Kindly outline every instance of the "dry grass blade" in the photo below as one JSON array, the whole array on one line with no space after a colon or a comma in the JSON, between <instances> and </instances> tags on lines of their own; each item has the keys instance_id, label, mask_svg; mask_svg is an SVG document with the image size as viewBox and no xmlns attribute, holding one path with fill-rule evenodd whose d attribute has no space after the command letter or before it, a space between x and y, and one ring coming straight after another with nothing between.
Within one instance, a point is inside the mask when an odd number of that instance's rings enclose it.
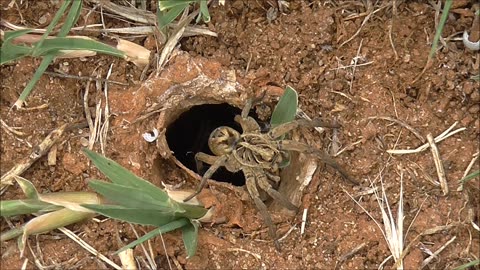
<instances>
[{"instance_id":1,"label":"dry grass blade","mask_svg":"<svg viewBox=\"0 0 480 270\"><path fill-rule=\"evenodd\" d=\"M374 116L372 117L368 117L368 119L380 119L394 122L405 128L414 134L421 142L425 142L426 141L424 137L414 128L408 124L398 119L386 116Z\"/></svg>"},{"instance_id":2,"label":"dry grass blade","mask_svg":"<svg viewBox=\"0 0 480 270\"><path fill-rule=\"evenodd\" d=\"M173 50L182 36L185 30L185 28L192 20L198 13L198 11L196 11L191 14L180 20L178 26L165 45L160 56L160 58L157 64L157 74L161 71L163 66L166 64L166 60ZM184 11L188 13L188 8Z\"/></svg>"},{"instance_id":3,"label":"dry grass blade","mask_svg":"<svg viewBox=\"0 0 480 270\"><path fill-rule=\"evenodd\" d=\"M430 263L433 259L437 257L440 252L441 252L456 239L456 236L454 236L441 247L430 256L422 262L421 269L422 269Z\"/></svg>"},{"instance_id":4,"label":"dry grass blade","mask_svg":"<svg viewBox=\"0 0 480 270\"><path fill-rule=\"evenodd\" d=\"M133 249L127 249L123 251L118 253L118 255L122 264L122 269L135 270L137 270L137 268L133 254Z\"/></svg>"},{"instance_id":5,"label":"dry grass blade","mask_svg":"<svg viewBox=\"0 0 480 270\"><path fill-rule=\"evenodd\" d=\"M87 251L93 255L106 263L115 269L120 270L124 269L109 259L104 255L100 253L90 245L83 240L74 233L71 231L65 228L59 228L59 230L69 237L71 239L77 243Z\"/></svg>"},{"instance_id":6,"label":"dry grass blade","mask_svg":"<svg viewBox=\"0 0 480 270\"><path fill-rule=\"evenodd\" d=\"M8 185L11 185L13 181L15 176L19 176L24 172L37 160L41 157L45 155L52 146L60 139L64 132L67 128L68 124L65 124L60 127L54 130L37 146L33 150L30 155L26 157L15 165L14 167L3 175L0 180L0 189Z\"/></svg>"},{"instance_id":7,"label":"dry grass blade","mask_svg":"<svg viewBox=\"0 0 480 270\"><path fill-rule=\"evenodd\" d=\"M458 121L457 121L445 131L441 134L434 138L434 142L437 143L453 135L462 131L466 130L466 128L465 127L457 129L453 131L451 131L458 123ZM428 149L429 145L430 144L426 143L415 149L411 149L397 150L395 149L387 150L388 153L393 154L405 154L418 153Z\"/></svg>"},{"instance_id":8,"label":"dry grass blade","mask_svg":"<svg viewBox=\"0 0 480 270\"><path fill-rule=\"evenodd\" d=\"M448 186L446 179L446 176L443 164L440 157L439 151L434 141L433 137L430 133L428 134L427 135L427 139L432 153L440 184L441 187L443 192L443 195L447 195L449 191Z\"/></svg>"},{"instance_id":9,"label":"dry grass blade","mask_svg":"<svg viewBox=\"0 0 480 270\"><path fill-rule=\"evenodd\" d=\"M400 195L396 221L393 216L386 194L382 180L381 183L382 193L380 196L375 188L374 190L375 196L381 212L384 226L382 227L378 221L374 219L372 215L351 195L347 191L343 190L354 202L362 208L365 212L375 223L380 230L390 250L391 254L395 261L397 269L403 269L404 240L403 233L403 222L404 218L403 213L403 171L400 172Z\"/></svg>"},{"instance_id":10,"label":"dry grass blade","mask_svg":"<svg viewBox=\"0 0 480 270\"><path fill-rule=\"evenodd\" d=\"M109 1L103 0L87 0L90 2L95 3L101 5L104 9L121 16L129 20L140 23L150 25L133 31L152 31L150 33L155 31L156 20L156 15L149 11L118 5ZM216 33L204 28L196 26L185 26L184 33L183 31L182 36L208 35L217 37ZM171 23L167 26L175 28L177 30L180 24ZM111 32L115 32L120 30L113 29L110 30L104 29L98 31ZM126 28L120 31L128 31Z\"/></svg>"}]
</instances>

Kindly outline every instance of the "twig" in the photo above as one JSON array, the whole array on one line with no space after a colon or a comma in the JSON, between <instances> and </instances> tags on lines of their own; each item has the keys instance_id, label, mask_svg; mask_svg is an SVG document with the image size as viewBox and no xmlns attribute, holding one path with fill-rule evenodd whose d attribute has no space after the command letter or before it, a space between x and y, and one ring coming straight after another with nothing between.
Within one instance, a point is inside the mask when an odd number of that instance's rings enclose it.
<instances>
[{"instance_id":1,"label":"twig","mask_svg":"<svg viewBox=\"0 0 480 270\"><path fill-rule=\"evenodd\" d=\"M89 143L88 145L88 149L91 150L93 149L93 143L91 139L92 137L92 131L94 127L93 121L92 119L90 110L88 104L88 98L90 83L90 81L88 81L86 87L85 86L84 102L83 102L85 114L89 129L90 133Z\"/></svg>"},{"instance_id":2,"label":"twig","mask_svg":"<svg viewBox=\"0 0 480 270\"><path fill-rule=\"evenodd\" d=\"M430 256L426 259L423 262L420 269L422 269L426 266L441 252L456 239L456 236L454 236L441 247Z\"/></svg>"},{"instance_id":3,"label":"twig","mask_svg":"<svg viewBox=\"0 0 480 270\"><path fill-rule=\"evenodd\" d=\"M364 26L371 17L371 16L380 11L386 7L390 5L391 4L387 4L367 14L359 28L354 35L347 40L342 43L338 48L340 48L347 43L354 39L361 31ZM370 1L368 1L369 7L368 5L367 9L371 9L371 5Z\"/></svg>"},{"instance_id":4,"label":"twig","mask_svg":"<svg viewBox=\"0 0 480 270\"><path fill-rule=\"evenodd\" d=\"M410 242L403 251L401 255L400 260L404 260L403 259L409 252L411 248L422 236L435 234L444 230L447 230L456 226L460 225L456 223L451 223L453 224L432 227L434 228L427 229L418 235L412 240ZM395 269L398 265L394 265Z\"/></svg>"},{"instance_id":5,"label":"twig","mask_svg":"<svg viewBox=\"0 0 480 270\"><path fill-rule=\"evenodd\" d=\"M58 229L71 239L77 243L90 253L97 257L111 266L116 269L121 270L122 268L102 254L100 253L96 250L90 245L83 240L74 233L64 227L62 227Z\"/></svg>"},{"instance_id":6,"label":"twig","mask_svg":"<svg viewBox=\"0 0 480 270\"><path fill-rule=\"evenodd\" d=\"M25 136L25 133L18 131L15 129L20 129L22 128L13 127L13 128L9 126L1 119L0 118L0 122L2 126L2 128L3 128L8 132L12 133L13 135L20 136Z\"/></svg>"},{"instance_id":7,"label":"twig","mask_svg":"<svg viewBox=\"0 0 480 270\"><path fill-rule=\"evenodd\" d=\"M279 242L284 240L295 228L296 230L297 225L296 224L292 226L291 227L283 236L278 239Z\"/></svg>"},{"instance_id":8,"label":"twig","mask_svg":"<svg viewBox=\"0 0 480 270\"><path fill-rule=\"evenodd\" d=\"M43 104L38 106L32 107L20 107L16 109L19 111L24 112L28 112L38 110L46 109L50 106L47 104Z\"/></svg>"},{"instance_id":9,"label":"twig","mask_svg":"<svg viewBox=\"0 0 480 270\"><path fill-rule=\"evenodd\" d=\"M228 248L227 251L232 252L243 252L248 254L254 257L258 260L261 260L261 256L259 254L255 253L252 252L241 248Z\"/></svg>"},{"instance_id":10,"label":"twig","mask_svg":"<svg viewBox=\"0 0 480 270\"><path fill-rule=\"evenodd\" d=\"M15 176L19 176L24 172L37 160L41 157L45 155L48 151L61 137L69 124L63 124L62 126L52 131L38 146L34 147L33 151L26 157L1 177L0 182L0 187L4 188L3 187L7 185L11 185Z\"/></svg>"},{"instance_id":11,"label":"twig","mask_svg":"<svg viewBox=\"0 0 480 270\"><path fill-rule=\"evenodd\" d=\"M128 83L119 82L101 78L97 78L86 76L79 76L61 73L51 72L46 71L46 72L43 73L51 76L63 78L67 78L81 80L94 81L98 81L102 82L109 83L126 86L130 86L129 85Z\"/></svg>"},{"instance_id":12,"label":"twig","mask_svg":"<svg viewBox=\"0 0 480 270\"><path fill-rule=\"evenodd\" d=\"M445 131L434 139L435 143L437 143L453 135L462 131L466 130L466 128L465 127L457 129L451 132L450 131L458 124L458 120L450 127ZM415 149L398 150L394 149L390 150L387 150L388 153L393 154L408 154L421 152L427 149L428 149L429 145L430 144L426 143Z\"/></svg>"},{"instance_id":13,"label":"twig","mask_svg":"<svg viewBox=\"0 0 480 270\"><path fill-rule=\"evenodd\" d=\"M350 81L349 89L349 93L352 93L353 83L355 77L355 73L358 60L360 56L361 49L363 44L363 39L361 39L359 46L357 50L357 53L353 60L352 77Z\"/></svg>"},{"instance_id":14,"label":"twig","mask_svg":"<svg viewBox=\"0 0 480 270\"><path fill-rule=\"evenodd\" d=\"M395 46L393 42L392 34L393 22L393 17L391 21L391 22L388 27L388 35L390 43L391 46L395 56L395 60L398 60L398 54L395 48ZM395 8L395 3L393 4L394 6Z\"/></svg>"},{"instance_id":15,"label":"twig","mask_svg":"<svg viewBox=\"0 0 480 270\"><path fill-rule=\"evenodd\" d=\"M297 117L309 120L313 120L300 108L298 108L296 114ZM314 127L315 130L321 134L325 131L325 129L321 127Z\"/></svg>"},{"instance_id":16,"label":"twig","mask_svg":"<svg viewBox=\"0 0 480 270\"><path fill-rule=\"evenodd\" d=\"M110 115L108 97L108 84L105 84L104 87L105 102L104 115L104 122L100 129L100 137L99 135L101 150L103 155L104 154L105 156L105 147L107 139L109 127L109 121ZM112 70L113 66L112 62L106 76L106 81L110 77Z\"/></svg>"},{"instance_id":17,"label":"twig","mask_svg":"<svg viewBox=\"0 0 480 270\"><path fill-rule=\"evenodd\" d=\"M368 119L379 119L391 121L396 123L405 128L414 134L421 142L425 143L426 141L424 137L415 129L411 126L404 122L398 119L386 116L374 116L372 117L368 117Z\"/></svg>"},{"instance_id":18,"label":"twig","mask_svg":"<svg viewBox=\"0 0 480 270\"><path fill-rule=\"evenodd\" d=\"M150 265L149 265L151 269L157 269L156 263L155 262L147 251L143 243L140 243L139 246L140 246L148 261ZM132 230L137 238L137 239L140 238L140 237L135 229L135 227L131 224L129 224ZM168 260L168 254L167 256L167 260L169 265L170 265L170 262ZM165 251L166 253L166 250Z\"/></svg>"},{"instance_id":19,"label":"twig","mask_svg":"<svg viewBox=\"0 0 480 270\"><path fill-rule=\"evenodd\" d=\"M427 138L433 157L437 172L441 188L442 188L443 194L443 195L447 195L449 191L448 189L448 185L446 179L443 163L442 163L438 149L434 141L433 137L430 132L428 135L427 133Z\"/></svg>"},{"instance_id":20,"label":"twig","mask_svg":"<svg viewBox=\"0 0 480 270\"><path fill-rule=\"evenodd\" d=\"M342 264L347 260L351 258L366 246L366 243L362 243L350 251L341 256L337 261L335 268L335 269L339 269Z\"/></svg>"},{"instance_id":21,"label":"twig","mask_svg":"<svg viewBox=\"0 0 480 270\"><path fill-rule=\"evenodd\" d=\"M328 70L330 71L338 70L340 69L344 69L356 66L357 67L369 65L375 62L376 61L371 61L367 62L359 64L355 64L344 66L343 65L340 67L332 68Z\"/></svg>"}]
</instances>

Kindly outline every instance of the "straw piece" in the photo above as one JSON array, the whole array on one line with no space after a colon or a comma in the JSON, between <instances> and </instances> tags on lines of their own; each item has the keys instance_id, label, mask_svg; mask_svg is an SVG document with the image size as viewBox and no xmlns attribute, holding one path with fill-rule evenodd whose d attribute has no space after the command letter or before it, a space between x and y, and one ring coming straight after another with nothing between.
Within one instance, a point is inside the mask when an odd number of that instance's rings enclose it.
<instances>
[{"instance_id":1,"label":"straw piece","mask_svg":"<svg viewBox=\"0 0 480 270\"><path fill-rule=\"evenodd\" d=\"M427 134L427 138L433 157L437 172L441 188L442 188L443 194L443 195L447 195L449 191L443 164L440 157L439 151L434 141L433 137L431 133Z\"/></svg>"}]
</instances>

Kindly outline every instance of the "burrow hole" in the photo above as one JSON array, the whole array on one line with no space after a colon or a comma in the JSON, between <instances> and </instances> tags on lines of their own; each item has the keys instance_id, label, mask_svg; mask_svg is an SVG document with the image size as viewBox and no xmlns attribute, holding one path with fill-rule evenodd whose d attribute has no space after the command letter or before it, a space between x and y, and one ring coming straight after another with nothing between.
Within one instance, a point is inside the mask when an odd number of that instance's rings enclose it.
<instances>
[{"instance_id":1,"label":"burrow hole","mask_svg":"<svg viewBox=\"0 0 480 270\"><path fill-rule=\"evenodd\" d=\"M208 146L208 139L211 132L216 128L220 126L229 126L241 132L241 126L234 121L234 116L241 113L240 109L225 103L221 104L207 104L195 106L182 114L173 123L168 126L166 133L167 142L175 157L183 164L200 175L203 175L210 165L205 164L201 171L197 171L194 155L198 152L203 152L210 155L213 155ZM216 171L212 177L215 181L227 182L237 186L242 186L246 183L242 172L232 173L226 170L223 166ZM256 118L256 114L250 113L252 117Z\"/></svg>"}]
</instances>

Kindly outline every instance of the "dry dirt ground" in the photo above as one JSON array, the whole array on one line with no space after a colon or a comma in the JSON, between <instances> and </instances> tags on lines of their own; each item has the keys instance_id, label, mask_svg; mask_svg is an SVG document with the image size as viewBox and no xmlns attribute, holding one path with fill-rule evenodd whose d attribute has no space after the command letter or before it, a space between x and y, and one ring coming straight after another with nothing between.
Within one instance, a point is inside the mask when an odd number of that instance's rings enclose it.
<instances>
[{"instance_id":1,"label":"dry dirt ground","mask_svg":"<svg viewBox=\"0 0 480 270\"><path fill-rule=\"evenodd\" d=\"M361 187L354 187L343 181L336 172L322 165L316 172L302 200L300 209L307 209L305 232L301 235L302 210L293 217L274 214L279 236L283 236L281 253L276 251L252 202L240 197L227 187L211 185L212 192L220 204L231 206L228 217L237 220L218 224L206 224L200 229L199 246L196 256L187 260L180 234L173 232L152 241L153 257L160 269L176 268L181 269L376 269L391 254L382 233L373 220L346 193L352 194L371 215L382 224L380 211L373 194L364 192L372 182L379 187L382 179L392 209L398 208L401 174L403 182L405 243L411 245L404 260L406 269L420 269L425 258L452 240L424 269L450 269L478 258L480 254L479 235L470 222L479 223L479 179L471 180L462 191L457 191L458 183L479 148L480 102L479 83L470 78L479 72L479 54L466 49L458 37L472 26L475 1L455 1L442 35L448 37L439 49L432 65L415 81L425 65L435 31L435 8L427 1L358 1L290 1L290 7L283 12L268 12L278 1L250 0L235 0L223 6L213 5L210 9L212 20L207 25L218 37L199 36L181 39L180 49L198 61L204 61L206 70L213 74L221 70L234 70L239 83L254 93L271 87L290 85L299 92L299 107L309 116L336 119L343 127L334 134L331 130L319 136L313 130L301 129L301 140L329 151L344 150L335 158L361 182ZM0 116L9 127L20 127L25 136L19 138L1 127L1 167L2 174L19 162L52 130L64 123L84 121L83 97L88 82L44 75L27 101L30 109L47 103L48 107L26 111L9 110L40 63L39 59L26 58L0 67L1 85ZM130 125L124 121L133 110L139 116L154 99L151 94L140 103L134 93L141 83L142 70L120 59L104 56L82 59L56 60L49 71L60 70L69 74L104 77L112 64L111 80L126 83L131 86L109 84L112 123L104 153L158 186L161 181L183 188L194 188L196 181L179 177L164 179L157 171L178 171L178 167L151 157L156 153L155 147L145 141L133 150L127 146L156 124L154 117ZM76 128L68 131L57 145L57 162L52 167L44 156L22 175L43 192L88 190L88 179L101 177L80 151L89 135L88 128ZM31 250L27 249L28 268L35 268L33 253L43 265L63 269L109 269L106 265L61 233L53 231L29 239ZM101 217L68 227L96 249L118 263L120 259L113 252L136 238L130 225ZM37 28L45 28L59 6L58 1L17 1L18 7L8 5L12 1L2 0L2 20ZM438 178L431 151L400 155L389 155L387 149L413 149L425 143L427 134L438 135L456 122L466 129L438 143L449 189L448 195L444 195L440 186L433 183ZM20 258L15 241L9 241L1 245L1 269L19 269L25 260ZM185 74L175 74L174 66L185 60L184 55L171 60L167 67L172 72L168 86L187 79ZM2 231L29 220L29 215L1 221ZM20 189L14 185L1 195L2 199L23 198ZM94 112L95 103L102 95L91 83L89 106ZM123 27L131 24L105 15L106 27ZM153 50L150 37L136 37L130 39ZM371 117L389 117L410 125L420 136L394 121ZM85 25L85 16L94 5L86 4L78 24ZM137 247L135 254L144 270L145 254ZM87 23L100 23L100 13L94 12ZM127 159L131 155L146 163L140 164ZM439 226L446 226L430 234L424 233ZM135 227L141 234L152 228ZM390 269L395 263L390 259L384 266ZM372 3L368 10L364 3ZM476 162L472 170L479 170ZM340 142L339 147L330 141Z\"/></svg>"}]
</instances>

